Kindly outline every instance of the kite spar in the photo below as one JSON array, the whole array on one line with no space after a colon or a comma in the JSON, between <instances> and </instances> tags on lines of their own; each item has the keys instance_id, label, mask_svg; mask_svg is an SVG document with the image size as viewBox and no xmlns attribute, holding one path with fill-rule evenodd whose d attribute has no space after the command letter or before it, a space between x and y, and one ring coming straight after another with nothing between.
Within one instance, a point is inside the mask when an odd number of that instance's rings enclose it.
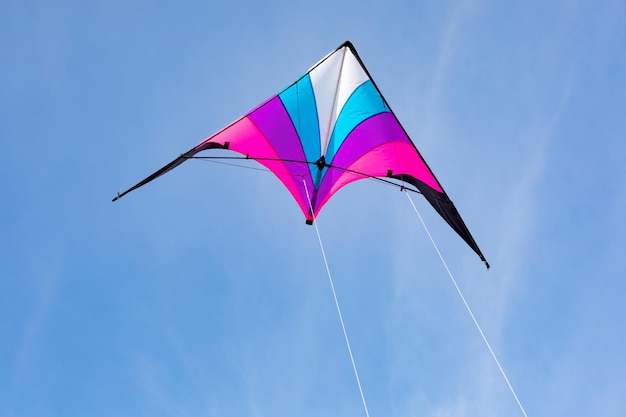
<instances>
[{"instance_id":1,"label":"kite spar","mask_svg":"<svg viewBox=\"0 0 626 417\"><path fill-rule=\"evenodd\" d=\"M312 224L322 208L335 193L344 186L359 179L372 178L391 183L403 189L421 193L445 221L469 246L489 269L489 265L454 205L389 106L367 70L351 42L344 42L289 86L225 128L214 134L140 182L115 197L113 201L165 174L189 159L214 157L196 156L201 152L213 149L227 149L243 155L238 157L223 157L255 160L274 173L289 191L302 211L308 224ZM310 191L310 202L306 196Z\"/></svg>"}]
</instances>

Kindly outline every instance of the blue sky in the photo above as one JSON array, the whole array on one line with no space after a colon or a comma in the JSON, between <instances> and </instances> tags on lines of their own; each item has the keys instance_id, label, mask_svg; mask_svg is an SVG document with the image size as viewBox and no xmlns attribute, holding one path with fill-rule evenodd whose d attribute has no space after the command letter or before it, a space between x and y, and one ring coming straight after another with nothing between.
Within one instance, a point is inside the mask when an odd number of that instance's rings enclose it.
<instances>
[{"instance_id":1,"label":"blue sky","mask_svg":"<svg viewBox=\"0 0 626 417\"><path fill-rule=\"evenodd\" d=\"M0 416L364 416L315 233L279 181L267 172L193 161L113 204L111 198L283 88L343 41L351 39L381 90L461 213L493 268L489 271L423 200L415 201L529 416L623 416L626 412L624 301L626 182L624 163L626 128L626 7L622 1L533 1L518 4L493 1L283 2L35 2L6 0L0 7L0 112L0 253ZM477 416L522 415L405 196L390 187L362 180L343 189L324 207L318 222L371 416Z\"/></svg>"}]
</instances>

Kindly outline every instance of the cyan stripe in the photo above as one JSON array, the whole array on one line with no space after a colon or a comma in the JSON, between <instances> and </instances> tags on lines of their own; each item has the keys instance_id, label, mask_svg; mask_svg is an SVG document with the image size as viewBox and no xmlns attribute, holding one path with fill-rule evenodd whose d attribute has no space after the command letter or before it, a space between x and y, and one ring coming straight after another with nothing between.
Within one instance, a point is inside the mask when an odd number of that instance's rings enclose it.
<instances>
[{"instance_id":1,"label":"cyan stripe","mask_svg":"<svg viewBox=\"0 0 626 417\"><path fill-rule=\"evenodd\" d=\"M345 139L353 129L365 120L377 114L390 111L371 80L367 80L356 89L351 95L342 109L335 124L326 153L325 158L328 163L332 164L332 160Z\"/></svg>"},{"instance_id":2,"label":"cyan stripe","mask_svg":"<svg viewBox=\"0 0 626 417\"><path fill-rule=\"evenodd\" d=\"M319 125L315 97L310 77L308 74L296 83L283 91L279 95L294 125L302 144L307 161L315 162L321 157ZM313 178L318 170L316 166L310 166Z\"/></svg>"}]
</instances>

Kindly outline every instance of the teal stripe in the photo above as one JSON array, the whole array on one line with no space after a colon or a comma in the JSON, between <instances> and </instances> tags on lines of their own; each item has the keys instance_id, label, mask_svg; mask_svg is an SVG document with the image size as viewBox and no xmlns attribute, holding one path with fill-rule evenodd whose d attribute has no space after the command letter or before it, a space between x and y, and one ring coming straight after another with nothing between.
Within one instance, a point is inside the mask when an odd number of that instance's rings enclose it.
<instances>
[{"instance_id":1,"label":"teal stripe","mask_svg":"<svg viewBox=\"0 0 626 417\"><path fill-rule=\"evenodd\" d=\"M294 125L302 144L307 161L316 161L321 157L319 124L316 103L310 76L308 74L294 84L278 94L285 107ZM315 178L315 174L318 170L314 165L309 167L311 168L312 177Z\"/></svg>"},{"instance_id":2,"label":"teal stripe","mask_svg":"<svg viewBox=\"0 0 626 417\"><path fill-rule=\"evenodd\" d=\"M379 93L371 81L367 80L356 89L351 95L343 107L335 125L329 143L325 157L326 161L330 163L343 142L352 130L362 122L370 117L383 112L390 112Z\"/></svg>"}]
</instances>

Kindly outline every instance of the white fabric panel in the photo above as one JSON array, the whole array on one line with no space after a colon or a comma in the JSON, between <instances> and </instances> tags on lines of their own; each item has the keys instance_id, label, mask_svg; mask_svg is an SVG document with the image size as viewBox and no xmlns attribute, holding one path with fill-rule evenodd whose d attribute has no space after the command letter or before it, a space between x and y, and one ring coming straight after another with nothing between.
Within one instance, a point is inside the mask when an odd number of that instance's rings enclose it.
<instances>
[{"instance_id":1,"label":"white fabric panel","mask_svg":"<svg viewBox=\"0 0 626 417\"><path fill-rule=\"evenodd\" d=\"M315 96L320 127L320 138L322 154L325 156L330 135L340 112L346 102L355 89L369 78L348 47L344 47L329 56L310 72L311 79Z\"/></svg>"},{"instance_id":2,"label":"white fabric panel","mask_svg":"<svg viewBox=\"0 0 626 417\"><path fill-rule=\"evenodd\" d=\"M331 125L334 125L338 116L346 102L356 88L369 79L369 78L352 52L348 48L344 60L336 103L336 108L337 110Z\"/></svg>"},{"instance_id":3,"label":"white fabric panel","mask_svg":"<svg viewBox=\"0 0 626 417\"><path fill-rule=\"evenodd\" d=\"M340 74L344 55L347 48L342 48L336 51L310 72L311 80L315 96L319 122L320 139L322 154L325 154L330 134L331 126L331 120L337 120L333 116Z\"/></svg>"}]
</instances>

